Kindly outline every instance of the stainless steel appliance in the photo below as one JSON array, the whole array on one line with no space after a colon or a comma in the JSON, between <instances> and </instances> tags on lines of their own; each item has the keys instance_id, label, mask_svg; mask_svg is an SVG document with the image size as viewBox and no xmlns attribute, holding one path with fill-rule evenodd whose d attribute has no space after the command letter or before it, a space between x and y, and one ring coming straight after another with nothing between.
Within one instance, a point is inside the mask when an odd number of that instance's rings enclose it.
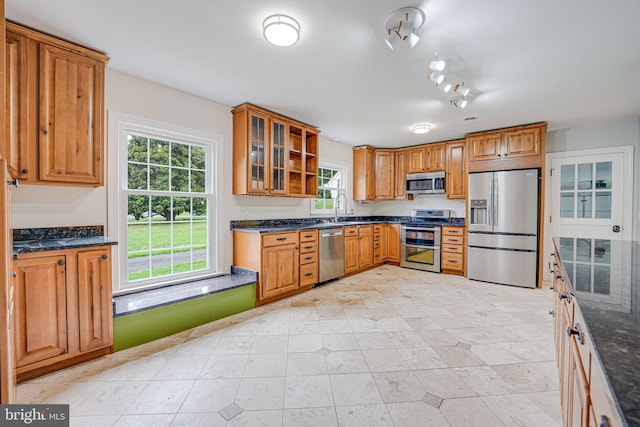
<instances>
[{"instance_id":1,"label":"stainless steel appliance","mask_svg":"<svg viewBox=\"0 0 640 427\"><path fill-rule=\"evenodd\" d=\"M444 219L449 220L450 216L450 210L412 210L412 222L402 225L401 230L401 255L400 266L434 272L441 272L441 226L436 222L440 222Z\"/></svg>"},{"instance_id":2,"label":"stainless steel appliance","mask_svg":"<svg viewBox=\"0 0 640 427\"><path fill-rule=\"evenodd\" d=\"M537 287L538 260L539 200L540 175L538 169L521 170L474 173L469 174L468 196L469 200L467 270L468 278L488 282L526 287Z\"/></svg>"},{"instance_id":3,"label":"stainless steel appliance","mask_svg":"<svg viewBox=\"0 0 640 427\"><path fill-rule=\"evenodd\" d=\"M335 279L344 274L344 249L343 232L341 227L320 230L319 255L319 283L323 283L330 280Z\"/></svg>"},{"instance_id":4,"label":"stainless steel appliance","mask_svg":"<svg viewBox=\"0 0 640 427\"><path fill-rule=\"evenodd\" d=\"M424 194L445 193L445 172L435 172L431 173L422 173L406 174L406 190L407 194Z\"/></svg>"}]
</instances>

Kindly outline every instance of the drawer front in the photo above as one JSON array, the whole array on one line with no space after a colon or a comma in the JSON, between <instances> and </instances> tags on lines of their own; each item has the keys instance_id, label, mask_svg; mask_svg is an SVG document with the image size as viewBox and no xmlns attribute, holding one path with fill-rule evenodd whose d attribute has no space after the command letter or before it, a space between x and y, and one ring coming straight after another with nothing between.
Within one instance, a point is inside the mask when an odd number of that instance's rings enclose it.
<instances>
[{"instance_id":1,"label":"drawer front","mask_svg":"<svg viewBox=\"0 0 640 427\"><path fill-rule=\"evenodd\" d=\"M381 249L382 248L374 248L374 264L378 264L382 262Z\"/></svg>"},{"instance_id":2,"label":"drawer front","mask_svg":"<svg viewBox=\"0 0 640 427\"><path fill-rule=\"evenodd\" d=\"M308 253L301 253L299 257L299 264L301 265L306 264L313 263L317 262L318 258L318 256L317 252L310 252Z\"/></svg>"},{"instance_id":3,"label":"drawer front","mask_svg":"<svg viewBox=\"0 0 640 427\"><path fill-rule=\"evenodd\" d=\"M464 228L462 227L457 227L443 226L442 229L442 234L445 235L453 235L464 236Z\"/></svg>"},{"instance_id":4,"label":"drawer front","mask_svg":"<svg viewBox=\"0 0 640 427\"><path fill-rule=\"evenodd\" d=\"M345 227L344 230L344 235L347 236L357 236L358 234L358 227L356 226L352 227Z\"/></svg>"},{"instance_id":5,"label":"drawer front","mask_svg":"<svg viewBox=\"0 0 640 427\"><path fill-rule=\"evenodd\" d=\"M460 245L464 245L464 237L462 236L451 236L447 235L442 237L442 243L443 245L448 244Z\"/></svg>"},{"instance_id":6,"label":"drawer front","mask_svg":"<svg viewBox=\"0 0 640 427\"><path fill-rule=\"evenodd\" d=\"M443 253L442 258L442 269L464 271L463 258L462 254L447 253Z\"/></svg>"},{"instance_id":7,"label":"drawer front","mask_svg":"<svg viewBox=\"0 0 640 427\"><path fill-rule=\"evenodd\" d=\"M317 241L311 241L307 242L301 242L300 245L300 253L303 254L301 253L317 252L318 250L318 245Z\"/></svg>"},{"instance_id":8,"label":"drawer front","mask_svg":"<svg viewBox=\"0 0 640 427\"><path fill-rule=\"evenodd\" d=\"M313 263L300 266L300 286L312 285L318 282L318 263Z\"/></svg>"},{"instance_id":9,"label":"drawer front","mask_svg":"<svg viewBox=\"0 0 640 427\"><path fill-rule=\"evenodd\" d=\"M373 228L374 233L380 233L382 229L382 225L380 224L375 224L374 223Z\"/></svg>"},{"instance_id":10,"label":"drawer front","mask_svg":"<svg viewBox=\"0 0 640 427\"><path fill-rule=\"evenodd\" d=\"M379 240L374 240L373 246L374 250L381 250L381 241Z\"/></svg>"},{"instance_id":11,"label":"drawer front","mask_svg":"<svg viewBox=\"0 0 640 427\"><path fill-rule=\"evenodd\" d=\"M266 234L262 236L262 243L263 247L266 247L294 243L298 243L298 232L289 232L287 233L282 233Z\"/></svg>"},{"instance_id":12,"label":"drawer front","mask_svg":"<svg viewBox=\"0 0 640 427\"><path fill-rule=\"evenodd\" d=\"M299 238L300 243L311 241L317 241L318 239L318 230L302 230L304 231L300 231Z\"/></svg>"},{"instance_id":13,"label":"drawer front","mask_svg":"<svg viewBox=\"0 0 640 427\"><path fill-rule=\"evenodd\" d=\"M443 253L452 253L463 254L464 252L464 246L462 245L448 244L444 244L443 243L442 248Z\"/></svg>"}]
</instances>

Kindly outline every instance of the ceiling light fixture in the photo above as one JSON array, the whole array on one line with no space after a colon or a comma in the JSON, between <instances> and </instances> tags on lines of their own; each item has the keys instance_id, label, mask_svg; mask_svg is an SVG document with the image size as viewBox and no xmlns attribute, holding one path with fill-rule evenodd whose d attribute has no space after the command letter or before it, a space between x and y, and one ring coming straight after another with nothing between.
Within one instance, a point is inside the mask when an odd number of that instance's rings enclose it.
<instances>
[{"instance_id":1,"label":"ceiling light fixture","mask_svg":"<svg viewBox=\"0 0 640 427\"><path fill-rule=\"evenodd\" d=\"M438 59L438 52L436 51L434 56L434 60L429 63L428 67L430 71L434 71L441 72L443 71L446 65L445 61L441 59Z\"/></svg>"},{"instance_id":2,"label":"ceiling light fixture","mask_svg":"<svg viewBox=\"0 0 640 427\"><path fill-rule=\"evenodd\" d=\"M445 77L441 83L436 85L439 88L445 93L447 93L452 89L453 85L451 82L450 83L446 77Z\"/></svg>"},{"instance_id":3,"label":"ceiling light fixture","mask_svg":"<svg viewBox=\"0 0 640 427\"><path fill-rule=\"evenodd\" d=\"M423 134L428 133L431 129L431 125L427 123L418 123L420 124L416 124L411 127L412 132L416 134Z\"/></svg>"},{"instance_id":4,"label":"ceiling light fixture","mask_svg":"<svg viewBox=\"0 0 640 427\"><path fill-rule=\"evenodd\" d=\"M464 96L458 95L456 96L455 96L450 99L450 103L454 106L458 108L463 109L467 108L469 101Z\"/></svg>"},{"instance_id":5,"label":"ceiling light fixture","mask_svg":"<svg viewBox=\"0 0 640 427\"><path fill-rule=\"evenodd\" d=\"M460 83L455 85L454 89L453 87L454 92L464 97L468 96L471 89L465 86L464 85L464 81Z\"/></svg>"},{"instance_id":6,"label":"ceiling light fixture","mask_svg":"<svg viewBox=\"0 0 640 427\"><path fill-rule=\"evenodd\" d=\"M287 15L279 14L268 16L263 22L263 35L267 41L277 46L285 47L290 46L298 42L300 34L300 25L295 19Z\"/></svg>"},{"instance_id":7,"label":"ceiling light fixture","mask_svg":"<svg viewBox=\"0 0 640 427\"><path fill-rule=\"evenodd\" d=\"M404 7L393 12L387 19L385 23L385 30L386 36L385 41L388 47L393 50L398 46L405 42L412 48L417 44L420 38L415 32L421 28L425 20L425 15L420 9L413 7Z\"/></svg>"},{"instance_id":8,"label":"ceiling light fixture","mask_svg":"<svg viewBox=\"0 0 640 427\"><path fill-rule=\"evenodd\" d=\"M445 78L444 74L441 73L436 71L432 71L428 73L428 79L432 81L437 85L441 84L444 80Z\"/></svg>"}]
</instances>

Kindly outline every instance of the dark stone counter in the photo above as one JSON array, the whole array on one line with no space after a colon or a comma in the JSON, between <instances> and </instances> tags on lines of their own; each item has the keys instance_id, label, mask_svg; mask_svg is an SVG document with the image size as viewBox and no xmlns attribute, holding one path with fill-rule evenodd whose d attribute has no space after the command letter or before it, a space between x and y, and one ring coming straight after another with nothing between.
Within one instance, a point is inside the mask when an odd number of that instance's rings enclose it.
<instances>
[{"instance_id":1,"label":"dark stone counter","mask_svg":"<svg viewBox=\"0 0 640 427\"><path fill-rule=\"evenodd\" d=\"M411 222L412 218L408 216L339 216L336 223L331 219L325 218L268 219L266 220L253 220L231 221L230 228L235 231L252 232L259 233L292 231L304 229L322 229L327 228L382 223L400 223L402 224ZM438 220L430 221L431 224L442 225L465 226L465 218L452 218L449 220Z\"/></svg>"},{"instance_id":2,"label":"dark stone counter","mask_svg":"<svg viewBox=\"0 0 640 427\"><path fill-rule=\"evenodd\" d=\"M600 363L603 367L614 395L629 426L635 427L640 426L640 243L628 241L614 241L594 239L582 239L562 238L554 240L559 249L561 262L568 276L568 281L576 299L578 307L584 318L597 353L592 363Z\"/></svg>"},{"instance_id":3,"label":"dark stone counter","mask_svg":"<svg viewBox=\"0 0 640 427\"><path fill-rule=\"evenodd\" d=\"M25 253L49 251L103 246L110 245L116 245L117 242L104 236L102 226L81 226L77 227L62 227L19 229L13 229L13 252L14 258L18 258L20 254Z\"/></svg>"}]
</instances>

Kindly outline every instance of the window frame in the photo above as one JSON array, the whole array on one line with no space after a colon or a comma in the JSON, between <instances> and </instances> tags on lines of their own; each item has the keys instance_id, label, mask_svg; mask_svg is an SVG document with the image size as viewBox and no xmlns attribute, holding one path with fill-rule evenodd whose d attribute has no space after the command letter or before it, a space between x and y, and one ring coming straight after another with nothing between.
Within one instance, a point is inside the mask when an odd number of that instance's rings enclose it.
<instances>
[{"instance_id":1,"label":"window frame","mask_svg":"<svg viewBox=\"0 0 640 427\"><path fill-rule=\"evenodd\" d=\"M118 236L118 245L113 258L119 262L113 263L113 294L117 295L182 283L224 274L222 254L222 241L221 214L220 189L223 173L220 161L220 147L223 138L219 135L122 113L109 111L109 134L110 158L115 160L116 165L110 172L109 182L111 190L109 196L109 234ZM167 196L203 197L208 199L208 213L207 224L209 232L208 240L207 269L149 278L128 282L128 245L127 241L128 227L128 160L127 137L130 133L156 139L205 147L207 152L205 163L205 193L183 193L170 191L162 192Z\"/></svg>"},{"instance_id":2,"label":"window frame","mask_svg":"<svg viewBox=\"0 0 640 427\"><path fill-rule=\"evenodd\" d=\"M347 199L347 204L338 210L338 214L342 214L346 215L348 212L348 198L347 193L348 187L347 176L347 167L343 165L319 161L318 166L318 181L321 177L320 169L332 169L340 172L342 184L342 187L323 187L318 184L318 193L319 195L321 190L326 189L330 191L337 191L340 193L344 194ZM316 209L315 206L317 200L324 200L317 197L310 200L310 215L334 215L335 211L334 209Z\"/></svg>"}]
</instances>

